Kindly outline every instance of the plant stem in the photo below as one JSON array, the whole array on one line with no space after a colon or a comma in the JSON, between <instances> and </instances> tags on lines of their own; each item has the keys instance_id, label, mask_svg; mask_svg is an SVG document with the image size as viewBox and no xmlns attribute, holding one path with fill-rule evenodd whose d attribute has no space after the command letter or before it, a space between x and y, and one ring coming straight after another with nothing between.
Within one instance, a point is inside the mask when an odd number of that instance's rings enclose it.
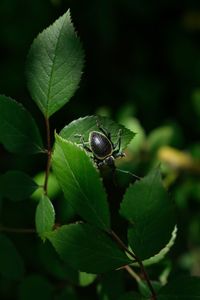
<instances>
[{"instance_id":1,"label":"plant stem","mask_svg":"<svg viewBox=\"0 0 200 300\"><path fill-rule=\"evenodd\" d=\"M124 269L138 282L142 281L141 280L141 279L134 271L130 266L127 265L122 268Z\"/></svg>"},{"instance_id":2,"label":"plant stem","mask_svg":"<svg viewBox=\"0 0 200 300\"><path fill-rule=\"evenodd\" d=\"M47 142L47 160L45 176L44 189L45 194L47 195L48 184L48 180L50 168L51 160L51 156L52 152L51 148L50 131L50 127L49 118L47 117L45 117L46 130Z\"/></svg>"},{"instance_id":3,"label":"plant stem","mask_svg":"<svg viewBox=\"0 0 200 300\"><path fill-rule=\"evenodd\" d=\"M142 262L132 251L130 251L124 243L115 232L111 230L110 232L109 232L111 236L116 242L119 246L121 248L126 252L132 257L133 257L135 261L139 264L141 271L152 295L152 300L156 300L157 298L156 294L150 280L148 275ZM125 268L130 274L130 270L127 270L127 265Z\"/></svg>"},{"instance_id":4,"label":"plant stem","mask_svg":"<svg viewBox=\"0 0 200 300\"><path fill-rule=\"evenodd\" d=\"M130 251L124 243L115 232L111 230L110 232L109 232L112 238L114 239L121 249L128 253L133 259L134 257L135 262L136 260L136 258L133 252Z\"/></svg>"},{"instance_id":5,"label":"plant stem","mask_svg":"<svg viewBox=\"0 0 200 300\"><path fill-rule=\"evenodd\" d=\"M29 228L31 229L23 228L17 228L5 227L0 225L0 232L16 233L26 233L24 234L29 233L34 233L36 232L35 229Z\"/></svg>"}]
</instances>

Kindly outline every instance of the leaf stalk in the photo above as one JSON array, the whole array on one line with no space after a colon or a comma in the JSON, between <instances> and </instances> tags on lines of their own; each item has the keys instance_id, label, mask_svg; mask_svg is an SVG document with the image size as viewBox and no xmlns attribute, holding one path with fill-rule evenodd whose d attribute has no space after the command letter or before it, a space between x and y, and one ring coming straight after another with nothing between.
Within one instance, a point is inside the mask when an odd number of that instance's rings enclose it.
<instances>
[{"instance_id":1,"label":"leaf stalk","mask_svg":"<svg viewBox=\"0 0 200 300\"><path fill-rule=\"evenodd\" d=\"M115 240L119 247L129 254L139 265L142 273L147 284L151 293L152 297L151 299L153 300L157 300L156 292L155 291L152 285L148 275L142 262L132 251L130 251L124 243L115 232L111 230L110 233L111 237ZM127 267L124 268L130 273Z\"/></svg>"},{"instance_id":2,"label":"leaf stalk","mask_svg":"<svg viewBox=\"0 0 200 300\"><path fill-rule=\"evenodd\" d=\"M52 151L51 146L50 130L50 126L49 119L48 117L45 117L46 130L47 146L47 161L45 175L44 187L44 191L45 195L47 195L48 187L48 179L50 170L51 160Z\"/></svg>"}]
</instances>

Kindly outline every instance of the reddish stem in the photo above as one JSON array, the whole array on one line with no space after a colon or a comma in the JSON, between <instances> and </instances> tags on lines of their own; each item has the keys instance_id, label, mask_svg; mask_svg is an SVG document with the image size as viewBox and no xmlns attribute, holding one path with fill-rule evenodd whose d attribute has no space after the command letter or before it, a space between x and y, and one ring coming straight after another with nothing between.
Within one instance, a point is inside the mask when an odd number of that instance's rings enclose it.
<instances>
[{"instance_id":1,"label":"reddish stem","mask_svg":"<svg viewBox=\"0 0 200 300\"><path fill-rule=\"evenodd\" d=\"M45 194L47 195L48 185L48 180L50 168L51 160L51 153L52 155L51 147L50 132L50 128L49 119L47 116L45 119L46 129L47 145L47 160L45 176L44 189Z\"/></svg>"}]
</instances>

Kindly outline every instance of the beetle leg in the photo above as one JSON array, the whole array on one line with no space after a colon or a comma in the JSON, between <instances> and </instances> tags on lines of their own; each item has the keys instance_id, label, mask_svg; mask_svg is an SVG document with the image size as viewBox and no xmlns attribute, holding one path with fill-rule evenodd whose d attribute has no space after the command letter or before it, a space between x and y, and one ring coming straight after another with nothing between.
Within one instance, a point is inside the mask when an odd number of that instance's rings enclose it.
<instances>
[{"instance_id":1,"label":"beetle leg","mask_svg":"<svg viewBox=\"0 0 200 300\"><path fill-rule=\"evenodd\" d=\"M84 138L83 135L79 134L75 134L77 135L75 136L80 138L80 142L81 142L83 148L87 151L92 153L92 150L87 146L85 140L84 142Z\"/></svg>"},{"instance_id":2,"label":"beetle leg","mask_svg":"<svg viewBox=\"0 0 200 300\"><path fill-rule=\"evenodd\" d=\"M108 130L101 125L98 120L97 118L96 123L96 124L100 131L110 140L111 140L111 135L109 131L108 133Z\"/></svg>"},{"instance_id":3,"label":"beetle leg","mask_svg":"<svg viewBox=\"0 0 200 300\"><path fill-rule=\"evenodd\" d=\"M124 152L114 152L113 155L115 159L117 158L121 158L126 156Z\"/></svg>"}]
</instances>

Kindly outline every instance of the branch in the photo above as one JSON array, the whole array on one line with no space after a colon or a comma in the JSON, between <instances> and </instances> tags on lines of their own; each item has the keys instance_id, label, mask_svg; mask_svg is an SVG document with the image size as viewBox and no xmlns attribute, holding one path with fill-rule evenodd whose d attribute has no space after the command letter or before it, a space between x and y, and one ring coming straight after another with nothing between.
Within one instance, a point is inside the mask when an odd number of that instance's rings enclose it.
<instances>
[{"instance_id":1,"label":"branch","mask_svg":"<svg viewBox=\"0 0 200 300\"><path fill-rule=\"evenodd\" d=\"M50 168L51 160L51 156L52 152L51 147L50 132L50 128L49 119L47 116L45 119L46 128L47 142L47 160L45 176L44 189L45 194L47 194L48 186L48 180Z\"/></svg>"},{"instance_id":2,"label":"branch","mask_svg":"<svg viewBox=\"0 0 200 300\"><path fill-rule=\"evenodd\" d=\"M132 251L130 251L124 243L115 232L111 230L109 233L114 240L115 240L119 247L129 254L133 259L134 257L135 262L137 262L139 264L140 268L145 280L146 281L150 291L151 291L152 296L152 300L156 300L157 298L156 294L150 280L148 275L142 262ZM130 269L126 266L125 268L129 273L130 275Z\"/></svg>"},{"instance_id":3,"label":"branch","mask_svg":"<svg viewBox=\"0 0 200 300\"><path fill-rule=\"evenodd\" d=\"M24 234L29 233L34 233L37 231L33 228L15 228L7 227L0 225L0 232L16 233L20 233Z\"/></svg>"}]
</instances>

